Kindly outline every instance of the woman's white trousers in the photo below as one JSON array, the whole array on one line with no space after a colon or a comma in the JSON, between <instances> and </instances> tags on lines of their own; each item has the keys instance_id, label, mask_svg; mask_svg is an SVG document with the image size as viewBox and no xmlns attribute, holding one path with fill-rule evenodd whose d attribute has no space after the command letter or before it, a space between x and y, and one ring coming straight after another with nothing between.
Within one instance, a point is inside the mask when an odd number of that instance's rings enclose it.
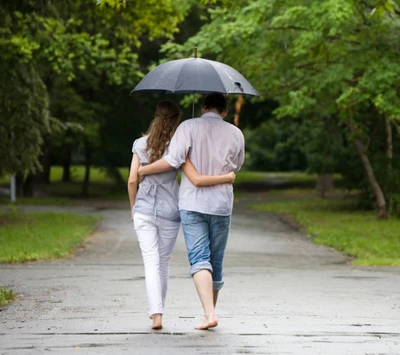
<instances>
[{"instance_id":1,"label":"woman's white trousers","mask_svg":"<svg viewBox=\"0 0 400 355\"><path fill-rule=\"evenodd\" d=\"M163 314L167 292L170 260L176 241L179 230L180 223L156 218L156 217L144 215L139 213L134 213L134 227L137 235L143 258L145 273L145 279L149 309L149 315L159 313Z\"/></svg>"}]
</instances>

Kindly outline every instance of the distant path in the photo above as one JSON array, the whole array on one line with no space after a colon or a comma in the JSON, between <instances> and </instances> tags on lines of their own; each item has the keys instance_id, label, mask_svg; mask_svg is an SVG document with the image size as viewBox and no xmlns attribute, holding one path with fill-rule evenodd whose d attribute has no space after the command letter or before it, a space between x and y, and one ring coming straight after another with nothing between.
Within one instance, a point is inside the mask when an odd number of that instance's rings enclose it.
<instances>
[{"instance_id":1,"label":"distant path","mask_svg":"<svg viewBox=\"0 0 400 355\"><path fill-rule=\"evenodd\" d=\"M201 308L192 282L188 274L188 266L183 239L181 234L173 256L168 303L164 322L165 328L159 333L150 331L150 323L147 317L142 261L125 204L97 204L84 207L26 207L25 210L67 211L102 215L104 219L100 228L87 246L70 259L17 265L0 265L0 281L25 296L0 313L0 354L41 354L53 352L60 354L220 354L352 354L400 354L400 268L353 268L341 254L316 244L272 215L248 211L245 207L252 195L247 195L235 207L231 233L226 254L225 271L225 284L217 309L221 324L212 331L195 331L193 327L201 316Z\"/></svg>"}]
</instances>

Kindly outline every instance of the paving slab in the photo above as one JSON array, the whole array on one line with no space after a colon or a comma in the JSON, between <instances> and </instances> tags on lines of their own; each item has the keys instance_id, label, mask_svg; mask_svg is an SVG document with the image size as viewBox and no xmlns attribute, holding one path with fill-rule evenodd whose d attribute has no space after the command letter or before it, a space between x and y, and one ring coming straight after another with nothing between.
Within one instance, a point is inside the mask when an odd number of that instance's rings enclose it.
<instances>
[{"instance_id":1,"label":"paving slab","mask_svg":"<svg viewBox=\"0 0 400 355\"><path fill-rule=\"evenodd\" d=\"M355 355L400 354L400 268L365 268L352 266L348 258L331 249L313 244L309 238L271 214L251 212L240 205L235 207L225 261L225 286L221 292L217 309L221 324L213 330L197 331L193 326L201 320L202 310L189 271L183 237L181 231L172 260L167 306L161 331L151 331L147 312L143 267L139 248L129 217L129 211L114 206L102 208L98 206L74 207L24 207L28 211L48 210L100 215L104 217L98 231L91 237L87 245L69 259L12 265L6 264L0 265L0 282L23 296L13 304L0 311L0 354L210 354L344 354Z\"/></svg>"}]
</instances>

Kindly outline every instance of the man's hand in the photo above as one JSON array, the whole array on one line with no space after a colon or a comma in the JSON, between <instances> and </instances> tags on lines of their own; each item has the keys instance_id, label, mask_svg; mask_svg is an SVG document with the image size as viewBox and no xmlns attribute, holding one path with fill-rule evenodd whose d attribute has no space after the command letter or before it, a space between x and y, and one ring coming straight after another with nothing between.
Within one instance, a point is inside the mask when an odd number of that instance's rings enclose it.
<instances>
[{"instance_id":1,"label":"man's hand","mask_svg":"<svg viewBox=\"0 0 400 355\"><path fill-rule=\"evenodd\" d=\"M236 178L236 176L234 172L232 172L234 171L230 172L229 171L228 176L230 180L229 179L229 183L233 184Z\"/></svg>"},{"instance_id":2,"label":"man's hand","mask_svg":"<svg viewBox=\"0 0 400 355\"><path fill-rule=\"evenodd\" d=\"M131 211L131 218L133 222L134 220L134 213L135 212Z\"/></svg>"}]
</instances>

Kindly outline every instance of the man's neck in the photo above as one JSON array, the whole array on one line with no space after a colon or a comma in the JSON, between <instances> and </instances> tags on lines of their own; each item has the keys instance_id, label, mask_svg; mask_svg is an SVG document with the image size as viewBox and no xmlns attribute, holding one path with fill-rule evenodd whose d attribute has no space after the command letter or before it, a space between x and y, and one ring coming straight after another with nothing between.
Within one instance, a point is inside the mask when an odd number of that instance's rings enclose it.
<instances>
[{"instance_id":1,"label":"man's neck","mask_svg":"<svg viewBox=\"0 0 400 355\"><path fill-rule=\"evenodd\" d=\"M214 113L220 116L221 116L221 113L217 112L219 111L215 109L208 109L207 111L206 109L204 113Z\"/></svg>"}]
</instances>

